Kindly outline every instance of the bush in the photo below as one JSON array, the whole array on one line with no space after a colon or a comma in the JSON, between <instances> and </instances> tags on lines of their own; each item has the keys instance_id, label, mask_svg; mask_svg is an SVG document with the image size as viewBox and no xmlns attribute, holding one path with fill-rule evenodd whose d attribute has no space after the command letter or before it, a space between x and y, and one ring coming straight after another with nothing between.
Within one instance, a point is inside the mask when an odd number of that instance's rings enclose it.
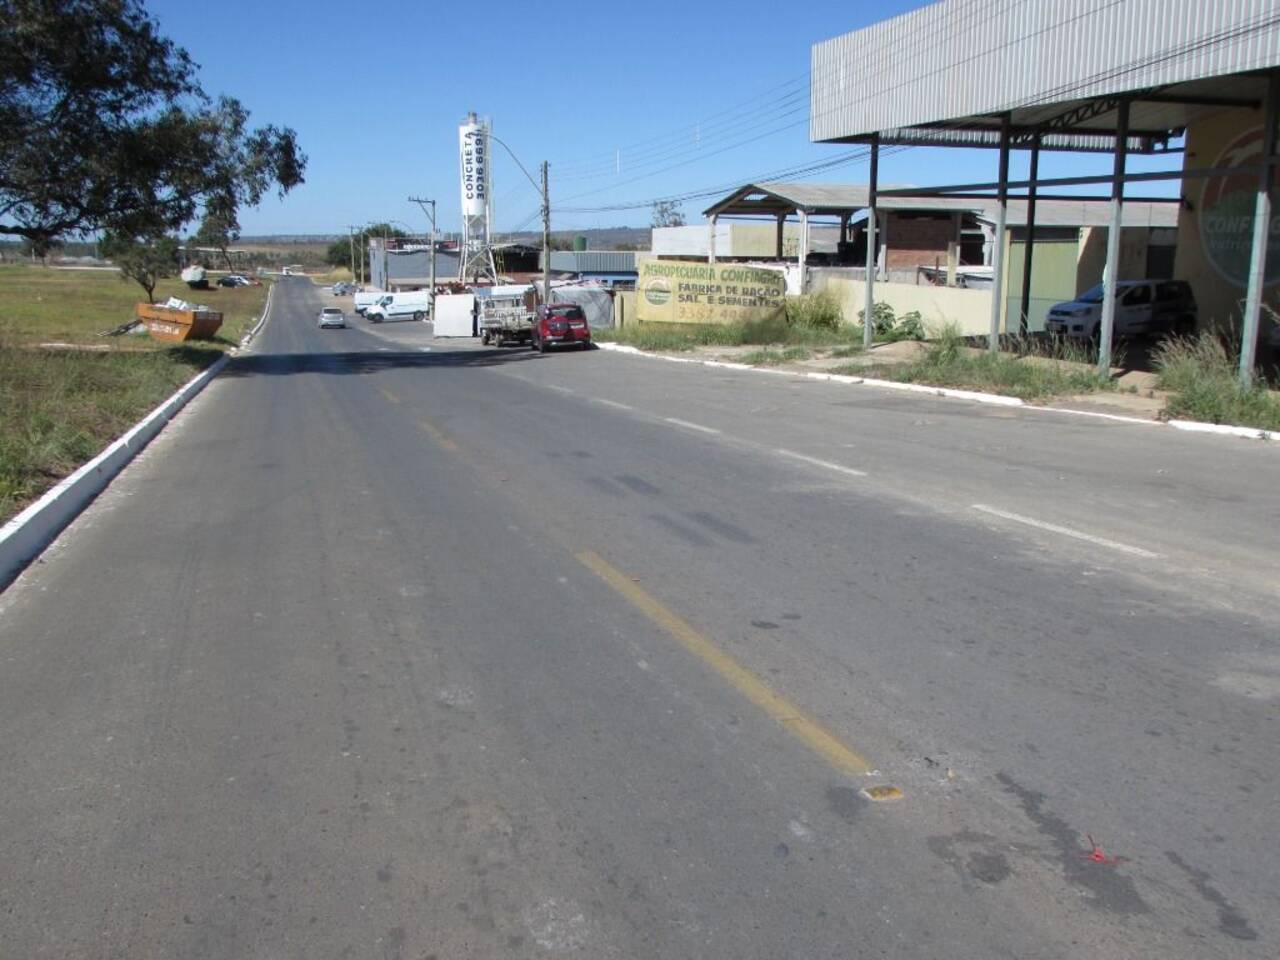
<instances>
[{"instance_id":1,"label":"bush","mask_svg":"<svg viewBox=\"0 0 1280 960\"><path fill-rule=\"evenodd\" d=\"M893 329L896 320L894 308L886 302L876 302L873 307L872 315L873 321L873 329L876 336L881 337ZM859 326L865 326L865 309L858 312Z\"/></svg>"},{"instance_id":2,"label":"bush","mask_svg":"<svg viewBox=\"0 0 1280 960\"><path fill-rule=\"evenodd\" d=\"M786 319L789 324L807 328L833 331L838 330L842 322L842 314L837 300L828 292L823 291L813 294L807 294L786 298Z\"/></svg>"}]
</instances>

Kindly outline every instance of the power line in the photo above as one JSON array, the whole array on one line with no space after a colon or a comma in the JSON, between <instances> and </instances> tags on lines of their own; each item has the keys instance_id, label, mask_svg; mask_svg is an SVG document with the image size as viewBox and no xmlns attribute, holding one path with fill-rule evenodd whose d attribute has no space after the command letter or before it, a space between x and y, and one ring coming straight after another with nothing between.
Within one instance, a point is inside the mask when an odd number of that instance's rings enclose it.
<instances>
[{"instance_id":1,"label":"power line","mask_svg":"<svg viewBox=\"0 0 1280 960\"><path fill-rule=\"evenodd\" d=\"M774 102L766 99L777 91L809 80L809 70L773 86L760 93L720 111L684 125L672 131L635 141L616 148L630 153L650 146L655 143L685 136L699 124L711 128L718 119L727 115L746 111L759 101ZM556 162L557 168L566 169L594 166L613 159L616 152L612 150L605 153Z\"/></svg>"}]
</instances>

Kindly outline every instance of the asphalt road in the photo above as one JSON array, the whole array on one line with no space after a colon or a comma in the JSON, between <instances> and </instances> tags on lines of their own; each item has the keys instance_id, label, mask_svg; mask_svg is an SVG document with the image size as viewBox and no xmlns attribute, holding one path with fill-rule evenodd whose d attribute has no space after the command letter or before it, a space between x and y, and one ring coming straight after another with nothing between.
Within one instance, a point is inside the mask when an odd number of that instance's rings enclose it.
<instances>
[{"instance_id":1,"label":"asphalt road","mask_svg":"<svg viewBox=\"0 0 1280 960\"><path fill-rule=\"evenodd\" d=\"M1280 946L1280 843L1275 792L1280 756L1279 451L1268 445L596 352L547 355L433 339L422 323L316 331L320 292L297 280L282 283L268 328L0 601L0 958L424 958L1274 957Z\"/></svg>"}]
</instances>

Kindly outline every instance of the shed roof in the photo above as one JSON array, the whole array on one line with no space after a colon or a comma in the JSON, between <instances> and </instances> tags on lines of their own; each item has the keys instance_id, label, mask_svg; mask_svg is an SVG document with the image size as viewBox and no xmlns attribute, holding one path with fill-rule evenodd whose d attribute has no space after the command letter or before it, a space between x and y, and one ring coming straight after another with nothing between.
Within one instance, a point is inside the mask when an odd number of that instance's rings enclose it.
<instances>
[{"instance_id":1,"label":"shed roof","mask_svg":"<svg viewBox=\"0 0 1280 960\"><path fill-rule=\"evenodd\" d=\"M869 185L791 183L767 182L745 185L706 209L706 215L768 215L791 214L803 210L809 214L839 216L861 212L870 205ZM1041 199L1036 203L1036 226L1103 226L1109 222L1110 209L1109 200L1077 199ZM996 221L996 199L898 195L876 197L877 209L904 212L967 212L985 220ZM1177 227L1179 201L1132 200L1123 205L1123 222L1126 226ZM1027 200L1009 198L1006 223L1011 226L1025 225L1027 217Z\"/></svg>"},{"instance_id":2,"label":"shed roof","mask_svg":"<svg viewBox=\"0 0 1280 960\"><path fill-rule=\"evenodd\" d=\"M811 57L811 140L856 143L877 132L885 143L997 146L1001 114L1008 113L1016 134L1042 133L1046 149L1111 150L1115 143L1115 96L1136 94L1130 117L1130 150L1154 150L1198 114L1231 105L1259 105L1265 93L1265 78L1249 72L1280 66L1280 13L1275 0L1029 0L999 6L979 0L946 0L814 45Z\"/></svg>"}]
</instances>

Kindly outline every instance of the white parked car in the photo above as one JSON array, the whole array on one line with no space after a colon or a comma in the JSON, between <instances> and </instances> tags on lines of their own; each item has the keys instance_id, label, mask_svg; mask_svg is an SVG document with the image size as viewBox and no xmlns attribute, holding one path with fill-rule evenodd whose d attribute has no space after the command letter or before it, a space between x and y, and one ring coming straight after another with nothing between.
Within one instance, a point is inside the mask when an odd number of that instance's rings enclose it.
<instances>
[{"instance_id":1,"label":"white parked car","mask_svg":"<svg viewBox=\"0 0 1280 960\"><path fill-rule=\"evenodd\" d=\"M333 328L346 328L345 315L341 309L334 307L324 307L318 314L317 322L320 329Z\"/></svg>"},{"instance_id":2,"label":"white parked car","mask_svg":"<svg viewBox=\"0 0 1280 960\"><path fill-rule=\"evenodd\" d=\"M1184 336L1194 333L1197 319L1197 306L1189 283L1178 280L1117 281L1114 333L1117 337L1174 334ZM1104 295L1104 285L1098 284L1072 301L1055 304L1047 313L1046 331L1053 335L1081 339L1096 339L1099 333Z\"/></svg>"}]
</instances>

